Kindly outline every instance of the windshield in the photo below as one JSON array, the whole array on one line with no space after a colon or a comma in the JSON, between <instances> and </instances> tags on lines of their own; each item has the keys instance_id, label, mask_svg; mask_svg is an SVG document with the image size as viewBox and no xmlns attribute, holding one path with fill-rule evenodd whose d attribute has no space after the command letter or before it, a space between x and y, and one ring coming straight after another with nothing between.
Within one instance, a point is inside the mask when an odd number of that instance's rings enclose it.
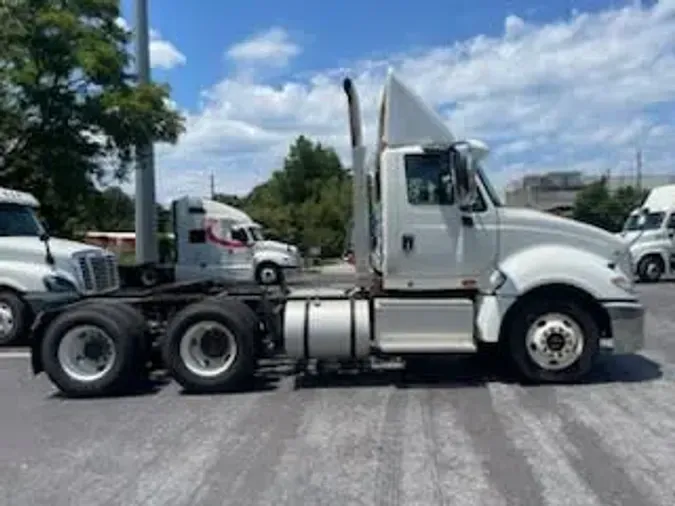
<instances>
[{"instance_id":1,"label":"windshield","mask_svg":"<svg viewBox=\"0 0 675 506\"><path fill-rule=\"evenodd\" d=\"M656 230L660 227L665 217L665 212L655 212L653 213L648 213L645 217L645 222L643 227L639 227L639 214L633 214L629 216L624 226L624 231L647 230Z\"/></svg>"},{"instance_id":2,"label":"windshield","mask_svg":"<svg viewBox=\"0 0 675 506\"><path fill-rule=\"evenodd\" d=\"M489 180L489 178L485 175L483 167L480 164L476 163L476 172L490 199L495 207L502 207L503 205L499 196Z\"/></svg>"},{"instance_id":3,"label":"windshield","mask_svg":"<svg viewBox=\"0 0 675 506\"><path fill-rule=\"evenodd\" d=\"M40 237L44 231L37 217L33 208L14 204L4 203L0 205L0 236L4 237L21 236Z\"/></svg>"},{"instance_id":4,"label":"windshield","mask_svg":"<svg viewBox=\"0 0 675 506\"><path fill-rule=\"evenodd\" d=\"M248 228L250 236L253 238L253 241L262 241L264 240L264 236L261 229L257 227L250 227Z\"/></svg>"}]
</instances>

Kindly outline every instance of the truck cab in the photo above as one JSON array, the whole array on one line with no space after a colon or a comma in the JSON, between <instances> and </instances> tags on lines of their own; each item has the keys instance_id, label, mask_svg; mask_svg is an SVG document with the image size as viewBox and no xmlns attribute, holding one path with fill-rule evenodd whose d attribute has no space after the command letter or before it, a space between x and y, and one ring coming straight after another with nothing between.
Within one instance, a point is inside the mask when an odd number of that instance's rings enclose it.
<instances>
[{"instance_id":1,"label":"truck cab","mask_svg":"<svg viewBox=\"0 0 675 506\"><path fill-rule=\"evenodd\" d=\"M187 196L173 201L175 249L175 280L182 281L203 277L239 281L255 281L260 284L267 285L276 284L301 268L301 259L297 246L265 239L262 226L241 210L213 200Z\"/></svg>"},{"instance_id":2,"label":"truck cab","mask_svg":"<svg viewBox=\"0 0 675 506\"><path fill-rule=\"evenodd\" d=\"M656 282L664 276L672 276L675 271L675 185L665 185L651 190L641 206L632 210L625 222L622 230L617 236L629 246L633 264L633 271L642 282Z\"/></svg>"},{"instance_id":3,"label":"truck cab","mask_svg":"<svg viewBox=\"0 0 675 506\"><path fill-rule=\"evenodd\" d=\"M364 356L365 352L388 355L475 353L494 344L525 378L536 381L574 381L590 371L602 342L609 342L619 354L638 350L644 343L644 309L638 300L632 279L629 248L621 239L600 228L534 210L503 207L483 168L490 149L480 141L455 139L441 118L390 72L382 95L374 165L366 170L358 100L352 81L344 81L349 103L354 169L354 221L352 241L357 288L342 301L331 290L296 293L286 305L284 339L291 356L342 359ZM373 190L368 194L369 171Z\"/></svg>"},{"instance_id":4,"label":"truck cab","mask_svg":"<svg viewBox=\"0 0 675 506\"><path fill-rule=\"evenodd\" d=\"M33 311L28 308L29 304L35 308L48 303L51 298L61 296L66 292L75 296L104 294L117 290L120 284L115 255L101 248L50 236L37 215L39 203L31 194L0 187L0 344L10 344L22 338L30 325Z\"/></svg>"}]
</instances>

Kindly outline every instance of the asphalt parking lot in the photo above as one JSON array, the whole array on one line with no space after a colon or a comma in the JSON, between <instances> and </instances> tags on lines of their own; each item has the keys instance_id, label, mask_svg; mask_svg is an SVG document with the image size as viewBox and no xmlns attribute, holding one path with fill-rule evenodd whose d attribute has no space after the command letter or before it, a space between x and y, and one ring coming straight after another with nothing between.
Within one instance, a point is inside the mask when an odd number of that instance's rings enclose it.
<instances>
[{"instance_id":1,"label":"asphalt parking lot","mask_svg":"<svg viewBox=\"0 0 675 506\"><path fill-rule=\"evenodd\" d=\"M80 401L60 399L45 376L32 377L24 350L0 350L0 506L189 505L445 505L575 505L673 506L675 495L675 284L664 283L640 288L649 309L647 350L636 356L606 358L589 384L567 387L525 387L502 380L471 360L454 361L427 377L406 377L394 372L348 379L297 383L288 375L253 393L212 396L185 396L172 383L144 396Z\"/></svg>"}]
</instances>

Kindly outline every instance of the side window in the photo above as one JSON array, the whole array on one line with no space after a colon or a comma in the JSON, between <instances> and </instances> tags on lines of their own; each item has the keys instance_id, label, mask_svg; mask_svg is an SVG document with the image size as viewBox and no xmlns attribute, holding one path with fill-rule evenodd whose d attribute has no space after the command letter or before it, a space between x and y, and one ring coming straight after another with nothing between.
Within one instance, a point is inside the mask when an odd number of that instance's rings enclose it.
<instances>
[{"instance_id":1,"label":"side window","mask_svg":"<svg viewBox=\"0 0 675 506\"><path fill-rule=\"evenodd\" d=\"M675 212L669 216L666 227L669 229L675 229Z\"/></svg>"},{"instance_id":2,"label":"side window","mask_svg":"<svg viewBox=\"0 0 675 506\"><path fill-rule=\"evenodd\" d=\"M244 229L232 229L231 233L232 239L243 243L246 244L248 243L248 237Z\"/></svg>"},{"instance_id":3,"label":"side window","mask_svg":"<svg viewBox=\"0 0 675 506\"><path fill-rule=\"evenodd\" d=\"M405 172L408 202L413 205L454 205L454 191L452 179L448 166L447 153L426 153L424 154L413 154L405 155Z\"/></svg>"}]
</instances>

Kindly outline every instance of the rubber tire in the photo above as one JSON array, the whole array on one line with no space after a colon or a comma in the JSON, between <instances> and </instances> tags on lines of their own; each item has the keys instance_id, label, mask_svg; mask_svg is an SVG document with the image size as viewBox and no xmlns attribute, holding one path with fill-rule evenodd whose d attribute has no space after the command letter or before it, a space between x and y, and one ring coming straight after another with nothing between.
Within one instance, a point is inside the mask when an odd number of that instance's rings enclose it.
<instances>
[{"instance_id":1,"label":"rubber tire","mask_svg":"<svg viewBox=\"0 0 675 506\"><path fill-rule=\"evenodd\" d=\"M575 383L587 376L592 369L599 353L600 343L600 335L597 325L589 314L572 301L560 299L529 300L518 307L510 326L505 347L515 371L521 379L529 383ZM561 313L567 315L579 325L584 335L584 348L578 360L567 368L559 371L548 371L535 364L526 350L526 336L530 323L543 314L552 312Z\"/></svg>"},{"instance_id":2,"label":"rubber tire","mask_svg":"<svg viewBox=\"0 0 675 506\"><path fill-rule=\"evenodd\" d=\"M137 356L137 338L134 334L132 325L121 318L123 313L113 305L100 303L90 303L62 313L46 328L41 347L41 358L44 369L51 381L58 387L61 392L70 397L84 397L105 396L125 393L137 378L138 365ZM79 382L71 378L62 368L58 359L58 347L65 333L77 324L88 324L95 325L105 330L115 343L117 360L107 375L94 382Z\"/></svg>"},{"instance_id":3,"label":"rubber tire","mask_svg":"<svg viewBox=\"0 0 675 506\"><path fill-rule=\"evenodd\" d=\"M255 280L257 284L265 286L271 286L278 285L282 284L283 280L283 270L276 264L272 262L266 261L261 263L256 267L255 276ZM276 274L276 281L269 283L264 283L262 279L262 270L266 268L271 268L275 270Z\"/></svg>"},{"instance_id":4,"label":"rubber tire","mask_svg":"<svg viewBox=\"0 0 675 506\"><path fill-rule=\"evenodd\" d=\"M231 299L218 301L209 300L192 304L188 306L175 315L169 324L162 347L163 360L170 374L181 386L185 391L193 393L203 393L222 392L234 390L241 386L243 382L251 378L255 369L255 352L254 343L255 335L247 316L251 309L240 301ZM185 365L180 356L180 342L186 330L196 323L207 320L216 321L230 330L234 336L237 347L237 355L231 367L218 376L203 377L193 373Z\"/></svg>"},{"instance_id":5,"label":"rubber tire","mask_svg":"<svg viewBox=\"0 0 675 506\"><path fill-rule=\"evenodd\" d=\"M14 344L26 336L30 322L30 313L28 307L22 299L12 291L4 290L0 292L0 301L8 305L12 309L14 320L14 327L12 332L6 336L0 336L0 345L9 345Z\"/></svg>"},{"instance_id":6,"label":"rubber tire","mask_svg":"<svg viewBox=\"0 0 675 506\"><path fill-rule=\"evenodd\" d=\"M105 303L93 302L99 310L103 310L117 315L119 322L126 326L127 332L134 339L135 353L135 360L137 373L140 377L146 374L145 364L150 357L151 343L147 340L146 335L147 326L144 317L137 309L122 301L111 301Z\"/></svg>"},{"instance_id":7,"label":"rubber tire","mask_svg":"<svg viewBox=\"0 0 675 506\"><path fill-rule=\"evenodd\" d=\"M659 256L653 255L648 255L640 260L637 270L640 280L644 282L649 282L653 283L658 281L664 273L665 267L662 260ZM646 274L647 268L652 261L656 264L659 270L656 278L654 279L649 278Z\"/></svg>"},{"instance_id":8,"label":"rubber tire","mask_svg":"<svg viewBox=\"0 0 675 506\"><path fill-rule=\"evenodd\" d=\"M205 300L211 302L212 301L219 306L225 311L229 311L240 312L242 318L244 318L249 326L253 335L257 336L259 329L260 319L256 312L247 305L238 300L230 298L230 297L226 295L224 296L216 296Z\"/></svg>"},{"instance_id":9,"label":"rubber tire","mask_svg":"<svg viewBox=\"0 0 675 506\"><path fill-rule=\"evenodd\" d=\"M141 268L139 272L139 281L142 287L147 288L151 288L159 284L159 274L157 268L154 266L150 265ZM149 283L145 281L146 276L151 278Z\"/></svg>"}]
</instances>

